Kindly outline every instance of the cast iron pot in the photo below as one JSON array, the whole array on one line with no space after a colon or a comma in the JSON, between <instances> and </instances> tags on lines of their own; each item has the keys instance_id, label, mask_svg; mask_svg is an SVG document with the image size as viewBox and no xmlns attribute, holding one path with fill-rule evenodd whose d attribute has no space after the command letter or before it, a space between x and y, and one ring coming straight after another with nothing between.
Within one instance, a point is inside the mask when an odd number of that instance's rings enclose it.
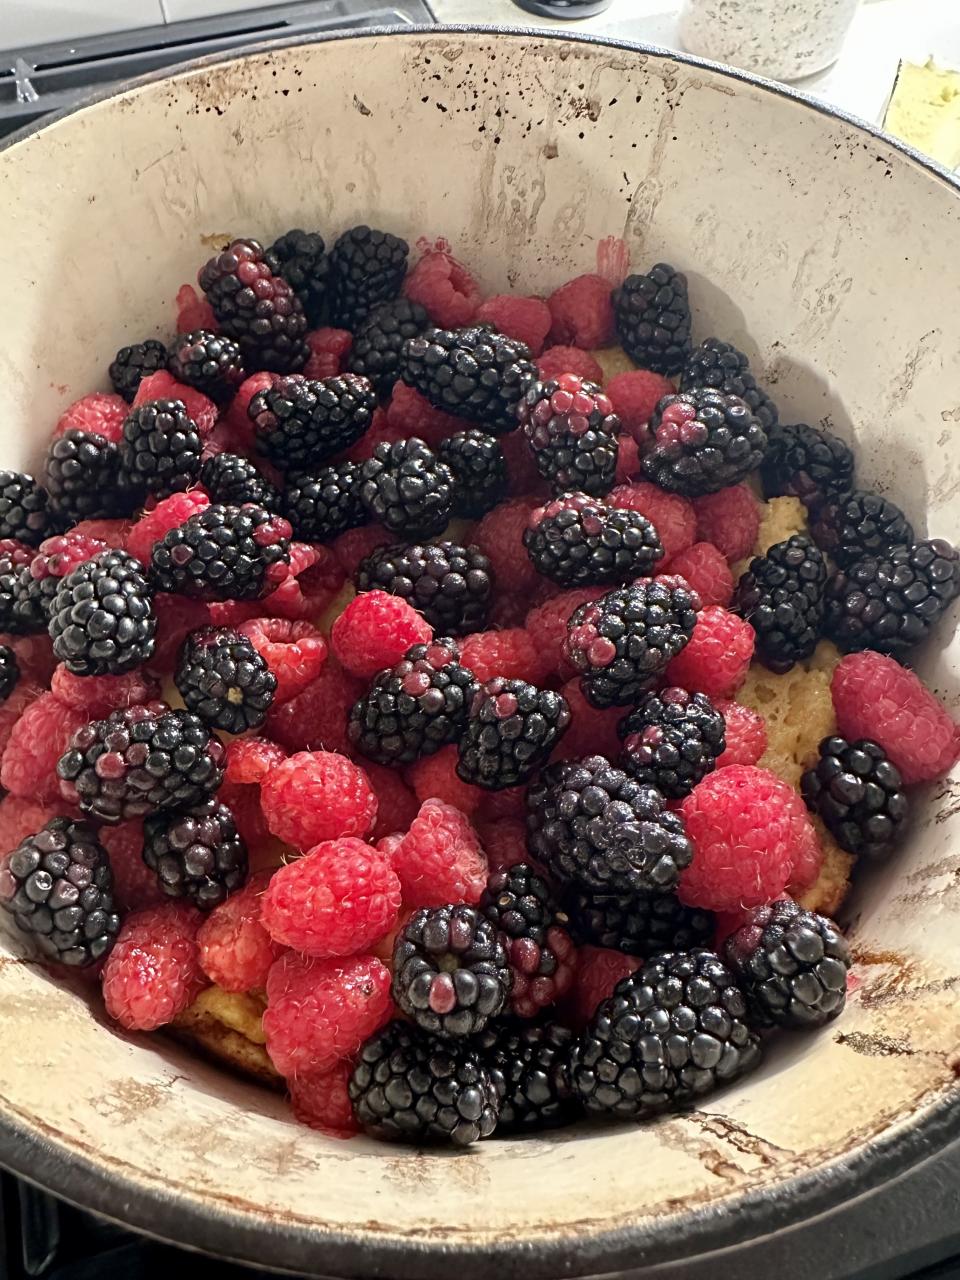
<instances>
[{"instance_id":1,"label":"cast iron pot","mask_svg":"<svg viewBox=\"0 0 960 1280\"><path fill-rule=\"evenodd\" d=\"M622 234L640 268L664 258L688 271L699 337L715 333L746 349L789 419L826 423L855 443L862 479L892 494L922 529L955 537L960 506L960 198L950 178L890 141L787 90L670 53L558 36L459 29L343 38L257 51L145 81L14 141L0 155L2 456L5 465L30 467L63 406L104 381L107 360L118 345L171 330L173 292L232 233L270 238L292 225L338 230L364 220L409 237L445 235L492 291L542 292L594 264L600 239ZM956 1073L960 1034L960 786L948 780L920 798L911 840L886 872L860 885L851 908L856 987L843 1020L818 1034L783 1039L760 1072L687 1114L643 1126L590 1126L532 1139L483 1143L463 1155L331 1140L296 1125L281 1098L218 1070L162 1038L123 1035L108 1025L95 999L50 977L8 932L0 936L0 1162L74 1202L160 1236L240 1260L314 1274L408 1278L581 1275L687 1256L759 1235L835 1205L939 1149L960 1127ZM918 665L929 683L956 707L960 648L948 621Z\"/></svg>"}]
</instances>

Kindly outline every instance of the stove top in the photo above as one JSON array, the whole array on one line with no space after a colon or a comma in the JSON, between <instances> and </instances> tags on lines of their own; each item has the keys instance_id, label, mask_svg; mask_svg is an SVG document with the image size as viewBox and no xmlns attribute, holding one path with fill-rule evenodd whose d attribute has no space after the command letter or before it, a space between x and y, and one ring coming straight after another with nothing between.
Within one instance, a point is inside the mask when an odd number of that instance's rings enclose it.
<instances>
[{"instance_id":1,"label":"stove top","mask_svg":"<svg viewBox=\"0 0 960 1280\"><path fill-rule=\"evenodd\" d=\"M431 23L435 19L425 0L305 0L301 3L273 6L73 41L0 51L0 136L29 124L49 112L80 104L91 93L130 78L194 58L273 38L305 36L331 31Z\"/></svg>"}]
</instances>

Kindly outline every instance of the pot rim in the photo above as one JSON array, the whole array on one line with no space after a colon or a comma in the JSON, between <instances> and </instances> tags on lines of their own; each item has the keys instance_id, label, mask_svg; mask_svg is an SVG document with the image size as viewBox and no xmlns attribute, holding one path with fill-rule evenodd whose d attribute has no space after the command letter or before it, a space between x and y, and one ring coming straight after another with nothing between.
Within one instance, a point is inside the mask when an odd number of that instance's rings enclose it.
<instances>
[{"instance_id":1,"label":"pot rim","mask_svg":"<svg viewBox=\"0 0 960 1280\"><path fill-rule=\"evenodd\" d=\"M252 1218L220 1204L201 1204L167 1185L129 1179L122 1164L110 1169L60 1143L58 1133L22 1121L0 1097L0 1166L75 1205L144 1234L232 1261L286 1273L397 1280L449 1280L451 1259L464 1280L487 1280L493 1266L505 1280L551 1280L559 1275L588 1276L694 1258L743 1244L824 1214L927 1161L960 1137L960 1106L950 1090L919 1117L903 1119L880 1137L822 1167L792 1176L771 1190L760 1189L664 1219L586 1234L578 1223L574 1234L502 1240L490 1245L453 1244L405 1237L349 1234L330 1228ZM755 87L842 122L888 146L960 194L960 177L867 121L794 88L723 64L655 45L553 29L496 26L471 23L382 27L267 40L198 58L136 77L90 94L80 103L52 113L0 140L0 154L56 122L95 104L162 80L179 78L202 68L290 48L345 40L466 35L599 46L703 69Z\"/></svg>"}]
</instances>

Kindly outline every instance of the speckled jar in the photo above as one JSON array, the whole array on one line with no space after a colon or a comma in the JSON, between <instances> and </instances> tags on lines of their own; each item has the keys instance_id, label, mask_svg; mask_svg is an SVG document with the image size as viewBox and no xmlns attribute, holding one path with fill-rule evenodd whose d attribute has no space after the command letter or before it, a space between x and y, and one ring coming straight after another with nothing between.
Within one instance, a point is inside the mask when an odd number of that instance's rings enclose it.
<instances>
[{"instance_id":1,"label":"speckled jar","mask_svg":"<svg viewBox=\"0 0 960 1280\"><path fill-rule=\"evenodd\" d=\"M836 61L860 0L685 0L679 28L681 42L690 52L774 79L794 81L824 69Z\"/></svg>"}]
</instances>

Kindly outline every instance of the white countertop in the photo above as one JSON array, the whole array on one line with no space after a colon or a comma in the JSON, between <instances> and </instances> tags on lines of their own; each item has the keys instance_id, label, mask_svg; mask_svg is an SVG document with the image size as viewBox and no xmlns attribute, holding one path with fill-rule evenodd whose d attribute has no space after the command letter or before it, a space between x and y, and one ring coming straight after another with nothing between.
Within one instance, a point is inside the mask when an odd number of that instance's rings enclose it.
<instances>
[{"instance_id":1,"label":"white countertop","mask_svg":"<svg viewBox=\"0 0 960 1280\"><path fill-rule=\"evenodd\" d=\"M960 0L863 0L838 62L830 69L795 85L873 123L879 123L893 83L899 58L905 56L921 61L932 53L942 62L960 64ZM541 19L528 14L508 0L428 0L441 22L479 22L494 25L541 26L634 40L671 48L678 47L676 31L679 0L614 0L608 11L591 19L568 21Z\"/></svg>"}]
</instances>

